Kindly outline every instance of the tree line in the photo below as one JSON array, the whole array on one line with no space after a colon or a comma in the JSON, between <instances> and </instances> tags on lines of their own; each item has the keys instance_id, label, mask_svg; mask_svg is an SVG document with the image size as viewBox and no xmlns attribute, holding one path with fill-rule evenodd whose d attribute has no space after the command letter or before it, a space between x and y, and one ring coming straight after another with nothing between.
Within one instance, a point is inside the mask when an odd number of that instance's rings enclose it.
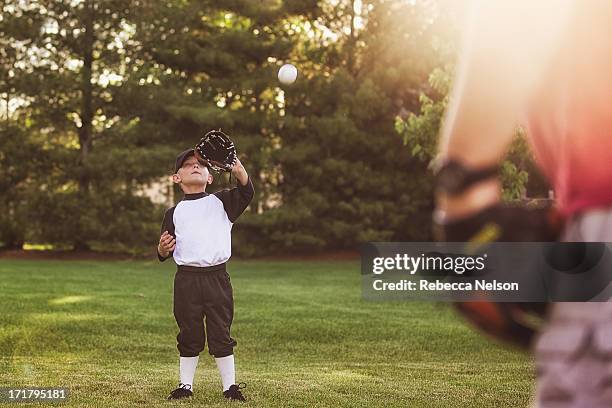
<instances>
[{"instance_id":1,"label":"tree line","mask_svg":"<svg viewBox=\"0 0 612 408\"><path fill-rule=\"evenodd\" d=\"M189 1L55 0L24 1L4 0L0 17L0 165L0 244L6 248L20 248L25 243L43 244L59 248L147 251L157 243L163 211L169 203L157 202L142 192L149 186L168 186L171 202L181 199L180 191L167 183L176 153L194 144L208 129L223 128L234 140L256 187L255 199L235 227L234 251L243 255L351 249L366 241L423 240L431 239L432 175L428 167L447 96L456 45L453 15L446 13L442 1L368 0L295 0L254 2L250 0ZM508 186L521 189L527 182L529 164L523 163L527 154L519 146L516 160L507 166ZM288 61L299 67L298 81L291 86L280 85L275 76L278 68ZM228 187L228 176L217 175L212 190Z\"/></svg>"}]
</instances>

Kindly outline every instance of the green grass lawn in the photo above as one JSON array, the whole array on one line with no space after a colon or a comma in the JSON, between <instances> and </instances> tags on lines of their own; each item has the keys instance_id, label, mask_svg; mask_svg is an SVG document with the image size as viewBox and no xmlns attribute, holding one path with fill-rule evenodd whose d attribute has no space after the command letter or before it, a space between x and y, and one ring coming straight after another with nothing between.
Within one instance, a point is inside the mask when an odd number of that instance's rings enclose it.
<instances>
[{"instance_id":1,"label":"green grass lawn","mask_svg":"<svg viewBox=\"0 0 612 408\"><path fill-rule=\"evenodd\" d=\"M231 261L229 266L235 297L235 317L232 334L237 340L236 356L238 380L249 384L245 391L249 406L266 407L451 407L507 407L528 406L532 390L533 366L528 356L499 346L467 328L446 304L406 302L363 302L358 262ZM224 402L214 360L207 354L202 354L194 383L195 395L191 401L168 402L165 398L178 382L177 328L172 313L172 289L175 267L173 263L122 261L4 261L0 261L0 386L66 386L72 390L68 406L83 407L145 406L234 406L239 403Z\"/></svg>"}]
</instances>

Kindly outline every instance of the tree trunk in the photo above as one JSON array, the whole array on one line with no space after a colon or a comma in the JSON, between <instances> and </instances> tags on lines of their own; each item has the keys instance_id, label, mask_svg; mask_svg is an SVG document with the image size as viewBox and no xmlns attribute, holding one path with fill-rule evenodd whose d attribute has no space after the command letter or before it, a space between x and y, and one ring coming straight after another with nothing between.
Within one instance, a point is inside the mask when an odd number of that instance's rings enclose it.
<instances>
[{"instance_id":1,"label":"tree trunk","mask_svg":"<svg viewBox=\"0 0 612 408\"><path fill-rule=\"evenodd\" d=\"M90 185L90 180L87 168L88 157L91 150L92 144L93 97L92 75L93 55L93 51L95 38L94 33L94 15L93 2L89 0L84 4L84 23L85 31L82 44L83 48L82 90L82 105L80 117L81 121L81 125L78 130L80 150L78 180L79 194L85 201L89 199ZM86 233L83 229L83 223L79 220L74 242L74 250L88 250L89 247L86 241Z\"/></svg>"},{"instance_id":2,"label":"tree trunk","mask_svg":"<svg viewBox=\"0 0 612 408\"><path fill-rule=\"evenodd\" d=\"M7 89L6 106L6 126L7 130L10 124L10 114L9 110L10 104L10 85Z\"/></svg>"},{"instance_id":3,"label":"tree trunk","mask_svg":"<svg viewBox=\"0 0 612 408\"><path fill-rule=\"evenodd\" d=\"M356 16L355 7L355 0L351 0L350 3L350 32L349 37L347 65L348 71L352 74L354 74L355 61L355 57L356 33L355 20Z\"/></svg>"},{"instance_id":4,"label":"tree trunk","mask_svg":"<svg viewBox=\"0 0 612 408\"><path fill-rule=\"evenodd\" d=\"M24 242L24 226L17 217L15 210L15 203L21 200L18 197L15 201L9 200L5 203L7 208L5 215L7 219L2 220L0 238L2 241L1 250L18 250L22 249Z\"/></svg>"}]
</instances>

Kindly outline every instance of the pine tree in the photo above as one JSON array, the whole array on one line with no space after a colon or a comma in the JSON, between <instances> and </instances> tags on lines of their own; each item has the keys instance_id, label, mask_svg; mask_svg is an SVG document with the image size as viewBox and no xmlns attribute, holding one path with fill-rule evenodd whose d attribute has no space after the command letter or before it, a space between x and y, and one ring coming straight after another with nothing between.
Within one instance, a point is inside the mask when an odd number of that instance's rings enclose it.
<instances>
[{"instance_id":1,"label":"pine tree","mask_svg":"<svg viewBox=\"0 0 612 408\"><path fill-rule=\"evenodd\" d=\"M3 6L2 36L19 55L14 71L16 99L22 103L19 126L42 146L48 166L33 175L40 191L29 200L29 220L32 239L85 250L95 242L135 244L151 233L152 223L148 223L143 209L154 210L149 201L135 196L133 186L135 181L152 177L149 172L126 173L130 168L128 162L136 162L138 158L122 159L137 152L124 150L129 146L118 143L107 149L109 139L129 132L130 119L117 114L113 105L115 95L124 84L125 74L139 62L130 63L125 57L137 45L131 38L135 4L118 0L96 2L92 0L74 1L41 0L36 2L6 1Z\"/></svg>"}]
</instances>

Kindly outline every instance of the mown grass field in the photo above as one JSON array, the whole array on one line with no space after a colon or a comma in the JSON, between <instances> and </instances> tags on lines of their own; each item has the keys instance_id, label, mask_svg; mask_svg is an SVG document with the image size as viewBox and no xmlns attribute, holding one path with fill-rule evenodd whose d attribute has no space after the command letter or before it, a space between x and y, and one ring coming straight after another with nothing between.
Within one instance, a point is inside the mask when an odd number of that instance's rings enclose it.
<instances>
[{"instance_id":1,"label":"mown grass field","mask_svg":"<svg viewBox=\"0 0 612 408\"><path fill-rule=\"evenodd\" d=\"M229 266L235 297L235 319L232 334L239 342L235 351L239 381L247 382L248 407L527 407L532 392L533 366L527 355L500 347L467 328L445 304L401 302L374 303L362 301L358 262L231 261ZM203 353L196 375L194 399L169 403L165 398L178 381L177 327L172 314L172 289L175 267L171 262L104 261L54 261L0 260L0 386L68 386L72 393L66 406L82 407L165 406L197 406L226 407L240 404L227 402L221 397L220 383L213 358Z\"/></svg>"}]
</instances>

